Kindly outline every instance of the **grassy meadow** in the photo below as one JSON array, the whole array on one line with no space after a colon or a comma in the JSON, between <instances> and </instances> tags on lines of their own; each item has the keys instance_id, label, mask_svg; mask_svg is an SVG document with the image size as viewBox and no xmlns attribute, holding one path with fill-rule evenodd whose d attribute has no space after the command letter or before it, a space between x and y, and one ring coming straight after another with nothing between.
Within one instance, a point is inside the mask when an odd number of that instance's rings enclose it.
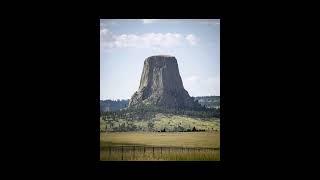
<instances>
[{"instance_id":1,"label":"grassy meadow","mask_svg":"<svg viewBox=\"0 0 320 180\"><path fill-rule=\"evenodd\" d=\"M152 161L156 160L173 161L180 160L184 161L203 160L207 160L220 161L220 132L100 132L100 160L133 160Z\"/></svg>"}]
</instances>

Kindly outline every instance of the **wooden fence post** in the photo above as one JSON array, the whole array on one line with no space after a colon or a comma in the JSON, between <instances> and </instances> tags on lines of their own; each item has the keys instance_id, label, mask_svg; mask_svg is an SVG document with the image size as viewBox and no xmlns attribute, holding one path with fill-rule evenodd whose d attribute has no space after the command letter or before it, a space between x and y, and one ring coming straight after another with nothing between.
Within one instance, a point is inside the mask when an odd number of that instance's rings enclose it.
<instances>
[{"instance_id":1,"label":"wooden fence post","mask_svg":"<svg viewBox=\"0 0 320 180\"><path fill-rule=\"evenodd\" d=\"M133 160L135 157L135 146L133 146Z\"/></svg>"},{"instance_id":2,"label":"wooden fence post","mask_svg":"<svg viewBox=\"0 0 320 180\"><path fill-rule=\"evenodd\" d=\"M123 144L122 146L122 161L123 159Z\"/></svg>"}]
</instances>

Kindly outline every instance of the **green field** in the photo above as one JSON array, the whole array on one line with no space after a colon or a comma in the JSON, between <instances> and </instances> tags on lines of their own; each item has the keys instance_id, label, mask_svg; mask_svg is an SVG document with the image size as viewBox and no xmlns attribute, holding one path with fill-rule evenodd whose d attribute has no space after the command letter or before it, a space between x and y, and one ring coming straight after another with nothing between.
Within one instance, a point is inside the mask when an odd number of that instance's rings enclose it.
<instances>
[{"instance_id":1,"label":"green field","mask_svg":"<svg viewBox=\"0 0 320 180\"><path fill-rule=\"evenodd\" d=\"M161 160L211 160L220 161L220 132L102 132L100 135L100 160L146 160L144 161Z\"/></svg>"}]
</instances>

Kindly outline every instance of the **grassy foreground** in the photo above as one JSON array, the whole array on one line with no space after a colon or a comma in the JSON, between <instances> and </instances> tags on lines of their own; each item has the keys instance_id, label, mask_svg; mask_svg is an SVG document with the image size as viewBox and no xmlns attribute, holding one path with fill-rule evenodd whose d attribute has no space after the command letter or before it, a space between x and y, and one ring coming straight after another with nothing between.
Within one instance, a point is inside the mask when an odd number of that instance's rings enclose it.
<instances>
[{"instance_id":1,"label":"grassy foreground","mask_svg":"<svg viewBox=\"0 0 320 180\"><path fill-rule=\"evenodd\" d=\"M143 160L147 161L160 160L210 160L220 161L220 150L215 149L204 149L207 148L220 148L220 132L107 132L105 133L100 133L100 160ZM125 144L125 148L121 147Z\"/></svg>"}]
</instances>

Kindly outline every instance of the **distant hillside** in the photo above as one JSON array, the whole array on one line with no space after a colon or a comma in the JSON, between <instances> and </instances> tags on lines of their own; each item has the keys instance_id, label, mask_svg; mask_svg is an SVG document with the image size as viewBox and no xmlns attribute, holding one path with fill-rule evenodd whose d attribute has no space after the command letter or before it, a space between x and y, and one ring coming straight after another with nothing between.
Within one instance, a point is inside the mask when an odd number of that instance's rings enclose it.
<instances>
[{"instance_id":1,"label":"distant hillside","mask_svg":"<svg viewBox=\"0 0 320 180\"><path fill-rule=\"evenodd\" d=\"M128 107L129 100L115 100L117 101L109 100L100 100L100 111L103 112L110 111L114 111L122 109Z\"/></svg>"},{"instance_id":2,"label":"distant hillside","mask_svg":"<svg viewBox=\"0 0 320 180\"><path fill-rule=\"evenodd\" d=\"M127 108L129 103L129 99L125 99L127 100L100 100L100 110L101 112L112 111L121 110L119 109ZM194 97L194 100L198 100L199 103L203 106L204 106L208 108L220 108L220 96L197 96L199 97Z\"/></svg>"},{"instance_id":3,"label":"distant hillside","mask_svg":"<svg viewBox=\"0 0 320 180\"><path fill-rule=\"evenodd\" d=\"M128 121L126 118L114 118L106 116L102 116L100 119L100 131L118 132L127 131L159 131L164 129L168 132L180 132L191 131L194 127L199 130L212 131L220 131L220 119L215 117L207 118L203 118L193 117L182 115L177 115L157 113L154 117L147 119L139 120L141 119L132 119Z\"/></svg>"},{"instance_id":4,"label":"distant hillside","mask_svg":"<svg viewBox=\"0 0 320 180\"><path fill-rule=\"evenodd\" d=\"M199 100L198 101L201 105L206 107L209 108L220 108L220 96L197 96L199 97L194 97L195 100Z\"/></svg>"}]
</instances>

